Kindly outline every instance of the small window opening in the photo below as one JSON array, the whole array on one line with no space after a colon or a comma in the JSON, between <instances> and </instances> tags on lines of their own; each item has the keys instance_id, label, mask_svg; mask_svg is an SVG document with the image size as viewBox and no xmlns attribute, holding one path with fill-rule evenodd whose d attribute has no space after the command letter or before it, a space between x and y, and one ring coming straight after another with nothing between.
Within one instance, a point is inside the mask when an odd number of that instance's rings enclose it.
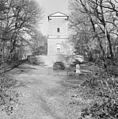
<instances>
[{"instance_id":1,"label":"small window opening","mask_svg":"<svg viewBox=\"0 0 118 119\"><path fill-rule=\"evenodd\" d=\"M60 53L60 50L62 49L58 48L57 49L57 53Z\"/></svg>"},{"instance_id":2,"label":"small window opening","mask_svg":"<svg viewBox=\"0 0 118 119\"><path fill-rule=\"evenodd\" d=\"M60 28L57 28L57 32L60 32Z\"/></svg>"}]
</instances>

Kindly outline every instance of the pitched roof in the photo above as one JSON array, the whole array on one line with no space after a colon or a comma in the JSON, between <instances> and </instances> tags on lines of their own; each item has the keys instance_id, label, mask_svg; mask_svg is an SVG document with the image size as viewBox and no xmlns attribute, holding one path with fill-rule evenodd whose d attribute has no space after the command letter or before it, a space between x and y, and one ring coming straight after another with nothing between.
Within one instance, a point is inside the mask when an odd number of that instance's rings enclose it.
<instances>
[{"instance_id":1,"label":"pitched roof","mask_svg":"<svg viewBox=\"0 0 118 119\"><path fill-rule=\"evenodd\" d=\"M51 20L51 18L56 18L54 17L58 18L56 17L61 18L65 18L65 20L68 20L69 16L61 12L57 12L53 13L48 16L48 20Z\"/></svg>"},{"instance_id":2,"label":"pitched roof","mask_svg":"<svg viewBox=\"0 0 118 119\"><path fill-rule=\"evenodd\" d=\"M51 14L50 13L49 17L67 17L69 16L64 13L60 12L56 12Z\"/></svg>"}]
</instances>

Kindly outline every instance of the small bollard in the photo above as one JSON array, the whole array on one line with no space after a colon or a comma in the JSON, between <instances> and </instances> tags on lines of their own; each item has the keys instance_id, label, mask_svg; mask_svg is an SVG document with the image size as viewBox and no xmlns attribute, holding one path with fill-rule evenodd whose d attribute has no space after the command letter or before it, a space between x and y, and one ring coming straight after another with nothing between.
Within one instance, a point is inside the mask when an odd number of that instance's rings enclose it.
<instances>
[{"instance_id":1,"label":"small bollard","mask_svg":"<svg viewBox=\"0 0 118 119\"><path fill-rule=\"evenodd\" d=\"M81 73L80 69L80 65L78 63L76 66L76 74L80 74Z\"/></svg>"}]
</instances>

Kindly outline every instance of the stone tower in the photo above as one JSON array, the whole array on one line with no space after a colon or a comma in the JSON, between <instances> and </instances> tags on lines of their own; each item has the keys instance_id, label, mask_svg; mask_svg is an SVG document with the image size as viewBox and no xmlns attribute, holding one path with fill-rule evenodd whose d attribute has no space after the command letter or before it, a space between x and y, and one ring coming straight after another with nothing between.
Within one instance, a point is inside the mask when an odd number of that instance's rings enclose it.
<instances>
[{"instance_id":1,"label":"stone tower","mask_svg":"<svg viewBox=\"0 0 118 119\"><path fill-rule=\"evenodd\" d=\"M66 14L59 12L55 12L57 13L54 13L48 16L48 26L49 24L48 31L48 54L47 54L50 60L51 65L52 64L57 61L59 61L62 59L58 58L63 55L67 55L69 51L69 47L67 41L68 43L68 22L69 16L66 15Z\"/></svg>"}]
</instances>

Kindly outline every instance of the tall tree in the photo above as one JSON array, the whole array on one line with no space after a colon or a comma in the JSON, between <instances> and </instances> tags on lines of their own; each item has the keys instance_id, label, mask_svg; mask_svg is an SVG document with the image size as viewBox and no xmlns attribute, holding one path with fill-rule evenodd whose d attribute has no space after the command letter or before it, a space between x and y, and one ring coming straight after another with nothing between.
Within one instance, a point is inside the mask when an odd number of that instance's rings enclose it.
<instances>
[{"instance_id":1,"label":"tall tree","mask_svg":"<svg viewBox=\"0 0 118 119\"><path fill-rule=\"evenodd\" d=\"M40 7L39 7L35 1L31 0L0 0L0 24L1 30L0 35L0 39L2 43L3 46L3 44L5 45L6 43L6 46L9 45L8 52L9 50L9 54L13 54L17 47L18 48L23 44L21 43L25 41L23 37L26 34L32 34L33 30L31 29L37 26L35 25L41 20L42 16L42 11ZM4 48L3 49L4 51Z\"/></svg>"},{"instance_id":2,"label":"tall tree","mask_svg":"<svg viewBox=\"0 0 118 119\"><path fill-rule=\"evenodd\" d=\"M80 14L78 15L74 15L73 18L74 18L72 23L71 21L71 25L75 26L75 27L79 26L79 29L84 29L79 25L84 25L84 28L88 27L88 28L92 35L91 35L93 39L96 39L97 37L98 44L101 50L103 55L106 53L107 55L107 52L105 52L105 48L107 47L109 53L111 58L115 57L114 56L113 45L113 40L116 37L118 37L117 31L118 17L117 18L118 10L118 2L115 0L81 0L73 0L72 4L71 2L72 10L72 15L75 14ZM86 20L85 18L82 22L82 20L86 15ZM75 21L79 21L78 23ZM80 32L79 30L76 32ZM89 26L87 25L88 23L89 25ZM107 41L107 45L106 43Z\"/></svg>"}]
</instances>

